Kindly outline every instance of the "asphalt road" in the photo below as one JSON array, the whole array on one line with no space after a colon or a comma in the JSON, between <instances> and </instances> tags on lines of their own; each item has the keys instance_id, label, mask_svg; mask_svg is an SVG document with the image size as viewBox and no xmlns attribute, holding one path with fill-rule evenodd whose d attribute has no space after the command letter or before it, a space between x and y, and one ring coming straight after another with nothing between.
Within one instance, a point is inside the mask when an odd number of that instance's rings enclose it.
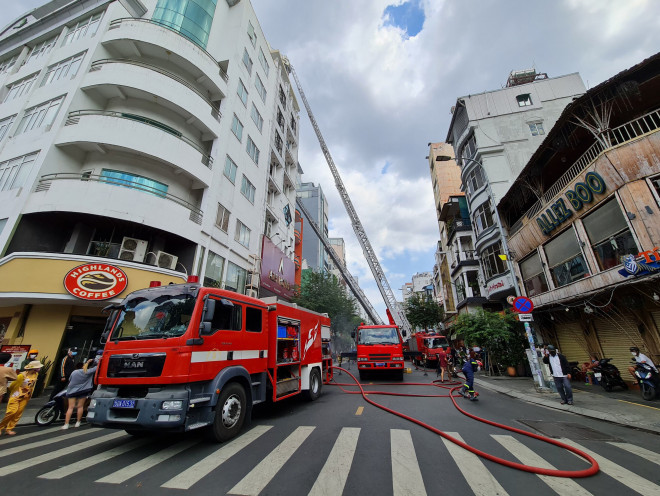
<instances>
[{"instance_id":1,"label":"asphalt road","mask_svg":"<svg viewBox=\"0 0 660 496\"><path fill-rule=\"evenodd\" d=\"M121 431L94 429L84 424L80 429L60 430L61 422L52 427L20 426L16 437L0 437L0 486L4 494L94 495L137 494L196 494L327 495L500 495L592 494L597 495L660 494L660 438L654 435L525 403L490 391L481 391L480 402L471 402L459 397L459 404L473 414L537 433L533 426L569 440L596 455L602 469L598 475L583 479L544 478L479 459L422 427L367 404L360 395L348 395L335 386L325 386L321 398L311 404L299 398L256 408L251 425L234 441L220 445L208 440L202 432L135 439ZM472 446L512 461L525 460L537 465L544 463L566 471L587 468L589 464L568 451L473 420L456 411L449 398L425 398L369 395L371 399L424 421L446 432L455 433ZM430 382L436 375L407 374L402 384L388 385L376 380L372 389L421 394L443 394L439 388L410 385L414 382Z\"/></svg>"}]
</instances>

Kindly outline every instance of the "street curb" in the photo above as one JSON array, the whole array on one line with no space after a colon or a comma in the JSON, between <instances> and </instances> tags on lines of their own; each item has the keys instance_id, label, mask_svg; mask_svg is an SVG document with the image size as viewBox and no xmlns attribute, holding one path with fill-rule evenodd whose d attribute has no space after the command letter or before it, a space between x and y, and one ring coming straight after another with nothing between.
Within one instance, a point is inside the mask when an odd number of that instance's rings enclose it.
<instances>
[{"instance_id":1,"label":"street curb","mask_svg":"<svg viewBox=\"0 0 660 496\"><path fill-rule=\"evenodd\" d=\"M554 400L551 401L527 395L518 391L503 387L475 378L474 381L481 386L511 397L557 410L597 419L637 430L660 435L660 429L649 426L641 426L637 424L632 424L628 421L623 420L602 412L581 407L574 406L560 405Z\"/></svg>"}]
</instances>

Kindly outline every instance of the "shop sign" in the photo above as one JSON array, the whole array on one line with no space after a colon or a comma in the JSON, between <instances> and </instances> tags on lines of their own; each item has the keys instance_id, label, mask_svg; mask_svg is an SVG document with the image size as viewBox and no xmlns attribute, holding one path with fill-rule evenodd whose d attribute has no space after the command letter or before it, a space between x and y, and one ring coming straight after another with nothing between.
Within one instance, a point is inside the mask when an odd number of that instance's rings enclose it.
<instances>
[{"instance_id":1,"label":"shop sign","mask_svg":"<svg viewBox=\"0 0 660 496\"><path fill-rule=\"evenodd\" d=\"M487 297L490 298L492 294L507 290L511 288L510 278L509 280L508 273L498 278L489 281L487 287L486 286Z\"/></svg>"},{"instance_id":2,"label":"shop sign","mask_svg":"<svg viewBox=\"0 0 660 496\"><path fill-rule=\"evenodd\" d=\"M295 266L293 261L287 257L283 251L282 251L266 237L264 237L262 247L261 279L260 283L262 287L283 298L289 299L293 296L295 283Z\"/></svg>"},{"instance_id":3,"label":"shop sign","mask_svg":"<svg viewBox=\"0 0 660 496\"><path fill-rule=\"evenodd\" d=\"M78 266L69 271L64 278L64 286L69 293L78 298L86 300L102 300L112 298L117 296L125 290L127 286L127 276L122 270L114 266L106 264L95 264L91 263Z\"/></svg>"},{"instance_id":4,"label":"shop sign","mask_svg":"<svg viewBox=\"0 0 660 496\"><path fill-rule=\"evenodd\" d=\"M660 272L660 247L656 247L651 250L638 253L636 256L630 255L621 258L621 261L625 267L618 272L625 277L632 276L641 276Z\"/></svg>"},{"instance_id":5,"label":"shop sign","mask_svg":"<svg viewBox=\"0 0 660 496\"><path fill-rule=\"evenodd\" d=\"M20 370L21 365L26 358L31 348L31 345L5 345L0 348L0 352L12 354L10 360L6 363L1 365L12 368L16 370Z\"/></svg>"},{"instance_id":6,"label":"shop sign","mask_svg":"<svg viewBox=\"0 0 660 496\"><path fill-rule=\"evenodd\" d=\"M581 210L585 204L589 204L593 202L595 194L602 194L606 189L606 185L602 177L595 172L590 172L585 175L584 182L578 182L573 189L565 192L565 199L561 198L549 206L536 220L539 227L544 234L548 235L574 214L568 204L576 211Z\"/></svg>"}]
</instances>

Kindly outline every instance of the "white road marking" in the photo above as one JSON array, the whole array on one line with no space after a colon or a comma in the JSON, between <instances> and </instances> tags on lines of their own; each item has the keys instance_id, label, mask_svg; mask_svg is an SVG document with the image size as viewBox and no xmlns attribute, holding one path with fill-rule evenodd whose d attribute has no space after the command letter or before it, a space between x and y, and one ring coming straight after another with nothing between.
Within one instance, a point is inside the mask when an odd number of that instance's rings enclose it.
<instances>
[{"instance_id":1,"label":"white road marking","mask_svg":"<svg viewBox=\"0 0 660 496\"><path fill-rule=\"evenodd\" d=\"M421 472L416 455L411 435L409 430L391 429L390 433L393 492L394 496L427 496Z\"/></svg>"},{"instance_id":2,"label":"white road marking","mask_svg":"<svg viewBox=\"0 0 660 496\"><path fill-rule=\"evenodd\" d=\"M70 432L70 430L65 434L39 441L10 448L4 449L0 452L0 457L11 455L35 448L41 447L81 436L90 434L90 429L86 428L75 432Z\"/></svg>"},{"instance_id":3,"label":"white road marking","mask_svg":"<svg viewBox=\"0 0 660 496\"><path fill-rule=\"evenodd\" d=\"M228 494L244 496L257 496L284 465L311 433L316 428L312 426L300 426L291 434L236 485L230 490Z\"/></svg>"},{"instance_id":4,"label":"white road marking","mask_svg":"<svg viewBox=\"0 0 660 496\"><path fill-rule=\"evenodd\" d=\"M239 437L224 445L206 457L163 484L160 487L178 489L188 489L241 450L272 428L272 426L257 426Z\"/></svg>"},{"instance_id":5,"label":"white road marking","mask_svg":"<svg viewBox=\"0 0 660 496\"><path fill-rule=\"evenodd\" d=\"M643 458L645 458L654 463L660 465L660 454L632 444L626 443L612 442L607 443L617 447L618 447Z\"/></svg>"},{"instance_id":6,"label":"white road marking","mask_svg":"<svg viewBox=\"0 0 660 496\"><path fill-rule=\"evenodd\" d=\"M61 430L61 426L55 426L57 427L45 428L41 428L41 430L27 434L23 434L22 435L20 431L16 436L8 436L4 434L0 438L0 445L8 444L12 442L23 441L26 439L35 437L59 430Z\"/></svg>"},{"instance_id":7,"label":"white road marking","mask_svg":"<svg viewBox=\"0 0 660 496\"><path fill-rule=\"evenodd\" d=\"M476 496L504 496L508 494L485 466L479 457L446 439L442 438L443 442L453 458L465 479ZM462 437L457 433L447 432L447 434L459 440L463 441Z\"/></svg>"},{"instance_id":8,"label":"white road marking","mask_svg":"<svg viewBox=\"0 0 660 496\"><path fill-rule=\"evenodd\" d=\"M331 496L342 495L348 475L350 471L356 448L358 439L361 429L357 428L343 427L326 461L308 496Z\"/></svg>"}]
</instances>

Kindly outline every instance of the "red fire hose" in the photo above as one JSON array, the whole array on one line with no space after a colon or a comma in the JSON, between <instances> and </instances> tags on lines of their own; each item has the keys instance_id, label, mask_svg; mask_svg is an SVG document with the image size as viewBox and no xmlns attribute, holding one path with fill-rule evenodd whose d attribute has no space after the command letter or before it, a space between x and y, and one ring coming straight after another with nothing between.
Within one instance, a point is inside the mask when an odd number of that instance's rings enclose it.
<instances>
[{"instance_id":1,"label":"red fire hose","mask_svg":"<svg viewBox=\"0 0 660 496\"><path fill-rule=\"evenodd\" d=\"M357 379L348 371L340 367L333 366L332 368L347 373L355 382L360 391L346 391L342 386L354 387L354 384L333 384L338 386L345 392L351 394L361 394L365 401L383 410L403 418L439 435L457 445L479 456L510 468L542 475L571 478L580 478L592 476L598 473L600 469L596 460L588 454L583 452L576 448L553 439L492 421L477 416L467 412L457 405L453 392L462 386L451 387L449 394L439 395L429 395L397 393L382 391L370 391L366 393ZM586 460L591 465L588 469L574 471L540 468L509 461L495 456L475 448L426 423L380 404L368 398L367 394L374 395L410 396L417 397L449 397L457 409L463 414L480 422L546 442L570 451ZM407 385L445 387L441 384L433 383L407 383Z\"/></svg>"}]
</instances>

